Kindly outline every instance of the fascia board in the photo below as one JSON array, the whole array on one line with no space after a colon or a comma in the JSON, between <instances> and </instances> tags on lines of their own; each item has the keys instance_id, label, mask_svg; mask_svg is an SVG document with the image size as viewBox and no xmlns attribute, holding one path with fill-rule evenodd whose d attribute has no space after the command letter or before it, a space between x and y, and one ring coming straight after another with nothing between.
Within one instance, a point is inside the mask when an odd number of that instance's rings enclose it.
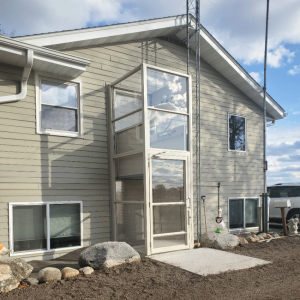
<instances>
[{"instance_id":1,"label":"fascia board","mask_svg":"<svg viewBox=\"0 0 300 300\"><path fill-rule=\"evenodd\" d=\"M16 38L20 41L25 41L30 44L38 46L52 46L60 44L66 44L76 42L91 40L96 40L103 38L120 36L135 33L145 32L149 31L180 26L185 26L186 22L186 18L183 16L179 16L158 20L154 20L138 22L123 24L107 26L96 28L84 29L80 30L66 31L55 33L44 34L35 36L23 37ZM106 43L110 43L107 40Z\"/></svg>"}]
</instances>

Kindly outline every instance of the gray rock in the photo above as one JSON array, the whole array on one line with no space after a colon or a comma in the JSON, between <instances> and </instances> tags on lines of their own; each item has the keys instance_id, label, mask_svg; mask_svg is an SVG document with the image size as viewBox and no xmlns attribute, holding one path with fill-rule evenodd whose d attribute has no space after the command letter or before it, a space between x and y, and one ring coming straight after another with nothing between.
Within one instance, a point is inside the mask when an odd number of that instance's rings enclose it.
<instances>
[{"instance_id":1,"label":"gray rock","mask_svg":"<svg viewBox=\"0 0 300 300\"><path fill-rule=\"evenodd\" d=\"M240 241L238 237L234 235L230 234L226 234L228 235L219 235L216 239L214 243L214 248L217 249L225 250L232 249L237 246L239 245Z\"/></svg>"},{"instance_id":2,"label":"gray rock","mask_svg":"<svg viewBox=\"0 0 300 300\"><path fill-rule=\"evenodd\" d=\"M96 270L102 267L110 267L118 265L127 262L132 261L132 257L135 260L140 260L140 256L131 246L124 242L103 242L105 243L100 243L89 247L83 251L80 255L78 262L79 262L80 267L84 267L89 266Z\"/></svg>"},{"instance_id":3,"label":"gray rock","mask_svg":"<svg viewBox=\"0 0 300 300\"><path fill-rule=\"evenodd\" d=\"M212 248L214 248L214 243L216 239L220 234L212 232L207 232L209 233L203 233L200 238L200 241L201 247Z\"/></svg>"},{"instance_id":4,"label":"gray rock","mask_svg":"<svg viewBox=\"0 0 300 300\"><path fill-rule=\"evenodd\" d=\"M11 274L0 274L0 292L7 292L12 290L18 287L19 285L19 281Z\"/></svg>"},{"instance_id":5,"label":"gray rock","mask_svg":"<svg viewBox=\"0 0 300 300\"><path fill-rule=\"evenodd\" d=\"M30 285L28 286L33 285L37 285L39 282L39 280L35 278L27 278L23 280L22 281L21 283L25 285Z\"/></svg>"},{"instance_id":6,"label":"gray rock","mask_svg":"<svg viewBox=\"0 0 300 300\"><path fill-rule=\"evenodd\" d=\"M15 277L18 282L28 277L31 273L33 269L33 267L29 264L26 263L24 259L18 258L8 258L6 259L1 259L0 261L0 265L9 265L12 271L13 276Z\"/></svg>"},{"instance_id":7,"label":"gray rock","mask_svg":"<svg viewBox=\"0 0 300 300\"><path fill-rule=\"evenodd\" d=\"M85 267L78 270L82 272L83 272L84 275L89 275L93 273L94 273L94 269L91 267Z\"/></svg>"},{"instance_id":8,"label":"gray rock","mask_svg":"<svg viewBox=\"0 0 300 300\"><path fill-rule=\"evenodd\" d=\"M39 271L38 276L38 278L39 282L43 283L55 281L60 280L62 275L60 270L56 268L51 267L47 267Z\"/></svg>"},{"instance_id":9,"label":"gray rock","mask_svg":"<svg viewBox=\"0 0 300 300\"><path fill-rule=\"evenodd\" d=\"M278 233L274 232L269 232L270 235L275 238L280 237Z\"/></svg>"},{"instance_id":10,"label":"gray rock","mask_svg":"<svg viewBox=\"0 0 300 300\"><path fill-rule=\"evenodd\" d=\"M76 269L68 267L64 267L66 268L63 268L61 272L62 276L62 279L67 279L72 277L77 276L79 275L79 271Z\"/></svg>"},{"instance_id":11,"label":"gray rock","mask_svg":"<svg viewBox=\"0 0 300 300\"><path fill-rule=\"evenodd\" d=\"M239 239L239 243L240 245L244 245L249 244L249 243L246 238L242 237L238 237Z\"/></svg>"}]
</instances>

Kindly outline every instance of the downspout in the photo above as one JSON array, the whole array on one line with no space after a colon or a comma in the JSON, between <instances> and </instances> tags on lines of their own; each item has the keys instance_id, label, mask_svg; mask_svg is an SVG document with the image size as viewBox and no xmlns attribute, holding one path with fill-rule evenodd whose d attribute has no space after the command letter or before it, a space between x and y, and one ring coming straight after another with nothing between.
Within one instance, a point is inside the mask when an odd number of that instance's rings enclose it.
<instances>
[{"instance_id":1,"label":"downspout","mask_svg":"<svg viewBox=\"0 0 300 300\"><path fill-rule=\"evenodd\" d=\"M267 123L266 127L267 125L267 127L274 126L276 121L277 120L273 120L271 123Z\"/></svg>"},{"instance_id":2,"label":"downspout","mask_svg":"<svg viewBox=\"0 0 300 300\"><path fill-rule=\"evenodd\" d=\"M22 76L21 83L21 90L19 94L14 95L4 96L0 97L0 104L2 103L6 103L15 102L21 100L25 98L27 94L27 85L29 76L32 68L33 62L33 50L27 50L27 57Z\"/></svg>"}]
</instances>

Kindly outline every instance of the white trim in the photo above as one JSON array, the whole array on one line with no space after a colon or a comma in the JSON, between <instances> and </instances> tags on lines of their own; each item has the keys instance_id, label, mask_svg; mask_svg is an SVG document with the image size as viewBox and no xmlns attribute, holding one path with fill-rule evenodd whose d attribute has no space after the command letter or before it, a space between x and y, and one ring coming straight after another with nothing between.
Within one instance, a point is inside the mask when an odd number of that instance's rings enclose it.
<instances>
[{"instance_id":1,"label":"white trim","mask_svg":"<svg viewBox=\"0 0 300 300\"><path fill-rule=\"evenodd\" d=\"M246 227L246 222L245 201L247 199L252 199L257 200L257 208L259 208L260 201L260 197L254 196L256 197L228 197L228 230L231 232L240 231L251 230L251 229L255 230L259 228L259 226L253 227ZM239 199L243 199L243 227L237 228L230 228L230 209L229 204L230 200L241 200ZM259 225L259 221L259 217L258 216L258 220L257 221Z\"/></svg>"},{"instance_id":2,"label":"white trim","mask_svg":"<svg viewBox=\"0 0 300 300\"><path fill-rule=\"evenodd\" d=\"M227 127L228 137L227 141L228 145L228 151L231 152L237 152L246 153L247 151L247 139L248 141L247 136L247 118L244 116L239 115L234 113L228 113L228 117L227 121L228 121ZM230 149L230 145L229 140L230 136L229 131L229 120L230 116L232 116L241 117L245 119L245 150L234 150Z\"/></svg>"},{"instance_id":3,"label":"white trim","mask_svg":"<svg viewBox=\"0 0 300 300\"><path fill-rule=\"evenodd\" d=\"M64 80L62 79L52 78L41 73L35 71L35 78L36 100L36 133L41 134L59 136L79 138L83 138L84 134L83 123L83 98L82 79L70 79ZM74 84L78 87L78 97L77 102L78 102L76 110L77 110L77 122L78 132L66 131L57 130L49 129L42 129L41 126L41 80L45 79L49 81L62 83L67 84L69 83Z\"/></svg>"},{"instance_id":4,"label":"white trim","mask_svg":"<svg viewBox=\"0 0 300 300\"><path fill-rule=\"evenodd\" d=\"M77 249L83 247L83 208L82 201L52 201L50 202L10 202L9 205L9 243L11 251L10 256L22 256L34 254L49 253L54 253L69 250ZM16 206L34 206L34 205L38 206L42 205L46 205L46 209L47 237L47 249L45 250L41 249L41 250L24 251L14 252L13 225L13 207ZM68 247L54 249L50 249L50 204L80 204L80 235L81 233L80 242L80 246Z\"/></svg>"}]
</instances>

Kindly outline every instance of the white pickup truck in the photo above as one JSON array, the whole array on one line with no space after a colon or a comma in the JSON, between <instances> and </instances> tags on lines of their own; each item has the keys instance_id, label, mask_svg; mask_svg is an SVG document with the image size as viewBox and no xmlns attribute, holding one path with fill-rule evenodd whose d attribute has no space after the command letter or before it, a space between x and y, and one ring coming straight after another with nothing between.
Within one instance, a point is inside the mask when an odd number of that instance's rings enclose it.
<instances>
[{"instance_id":1,"label":"white pickup truck","mask_svg":"<svg viewBox=\"0 0 300 300\"><path fill-rule=\"evenodd\" d=\"M300 183L291 183L285 184L282 183L268 186L267 191L268 189L268 196L270 197L269 210L269 221L275 223L282 223L281 216L281 209L273 207L276 200L290 199L291 207L285 209L286 217L287 220L291 219L296 217L300 219Z\"/></svg>"}]
</instances>

